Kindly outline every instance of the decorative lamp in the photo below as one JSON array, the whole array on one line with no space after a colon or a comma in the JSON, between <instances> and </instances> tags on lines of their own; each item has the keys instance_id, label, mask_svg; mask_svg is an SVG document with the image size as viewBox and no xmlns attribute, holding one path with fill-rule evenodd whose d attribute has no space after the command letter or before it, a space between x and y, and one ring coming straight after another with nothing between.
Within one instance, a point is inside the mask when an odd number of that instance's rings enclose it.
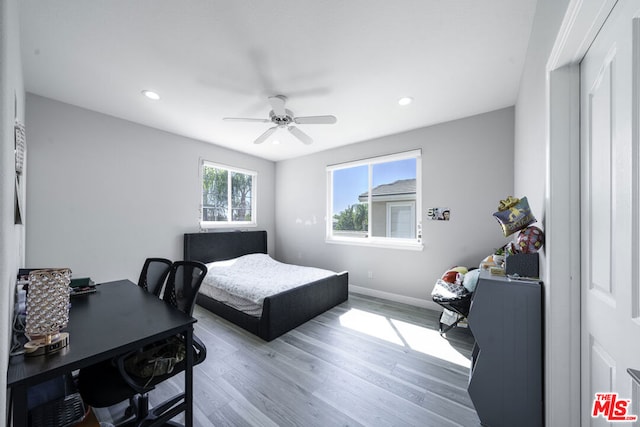
<instances>
[{"instance_id":1,"label":"decorative lamp","mask_svg":"<svg viewBox=\"0 0 640 427\"><path fill-rule=\"evenodd\" d=\"M27 311L25 332L30 341L25 344L25 355L32 356L54 353L67 346L69 342L69 333L59 332L67 326L69 317L69 307L71 270L67 268L60 269L48 269L31 271L29 275L29 282L27 294Z\"/></svg>"}]
</instances>

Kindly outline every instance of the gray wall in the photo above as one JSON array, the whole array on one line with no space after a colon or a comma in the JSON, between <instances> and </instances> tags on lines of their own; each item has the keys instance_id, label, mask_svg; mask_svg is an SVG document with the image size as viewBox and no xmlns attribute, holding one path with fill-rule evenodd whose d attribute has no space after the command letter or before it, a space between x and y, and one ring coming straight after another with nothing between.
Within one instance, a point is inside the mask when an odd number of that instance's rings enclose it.
<instances>
[{"instance_id":1,"label":"gray wall","mask_svg":"<svg viewBox=\"0 0 640 427\"><path fill-rule=\"evenodd\" d=\"M527 195L535 214L541 221L544 229L545 211L545 201L550 195L546 194L546 178L548 165L546 159L548 134L547 125L549 115L547 89L547 64L569 4L577 2L566 0L538 0L516 107L515 126L514 188L517 194ZM575 306L575 300L569 301L567 290L569 283L550 283L546 279L544 296L545 318L545 393L546 425L555 426L573 426L579 424L579 395L574 388L579 382L576 378L579 374L579 359L572 358L569 339L553 338L560 330L574 337L579 335L579 326L566 321L560 323L554 313L570 312L570 306ZM541 252L541 277L545 277L547 267L546 252L543 248Z\"/></svg>"},{"instance_id":2,"label":"gray wall","mask_svg":"<svg viewBox=\"0 0 640 427\"><path fill-rule=\"evenodd\" d=\"M513 168L514 108L508 108L484 114L352 145L278 163L276 170L276 253L282 261L339 270L349 270L351 287L359 292L423 306L432 305L430 295L433 285L446 269L455 265L477 266L484 257L506 242L492 213L497 209L498 201L513 193ZM326 165L405 151L422 148L422 210L424 251L416 251L331 244L325 242L326 210ZM451 221L426 221L426 209L430 207L450 207ZM374 278L367 278L370 271Z\"/></svg>"},{"instance_id":3,"label":"gray wall","mask_svg":"<svg viewBox=\"0 0 640 427\"><path fill-rule=\"evenodd\" d=\"M514 187L517 194L526 195L535 214L541 221L544 217L546 157L547 125L547 81L546 66L569 1L565 0L539 0L537 6L516 106L515 125L515 162Z\"/></svg>"},{"instance_id":4,"label":"gray wall","mask_svg":"<svg viewBox=\"0 0 640 427\"><path fill-rule=\"evenodd\" d=\"M0 0L0 231L0 366L8 366L9 348L16 276L18 268L22 265L24 257L24 226L14 224L15 171L14 142L14 123L16 118L24 123L24 105L25 101L20 51L18 19L18 5L16 0ZM6 401L3 397L0 401L0 425L4 424L6 409ZM4 368L0 377L0 390L6 390L6 377ZM24 193L19 196L24 199Z\"/></svg>"},{"instance_id":5,"label":"gray wall","mask_svg":"<svg viewBox=\"0 0 640 427\"><path fill-rule=\"evenodd\" d=\"M258 227L270 233L270 252L281 261L349 271L352 285L358 291L419 305L428 305L433 284L443 271L454 264L477 266L481 259L506 241L492 215L500 199L512 193L513 171L513 107L502 110L353 145L277 164L205 143L181 137L59 102L29 94L27 100L27 120L30 157L28 196L27 266L69 266L77 277L89 276L100 282L124 277L136 280L144 258L151 256L181 258L181 233L197 231L199 199L198 166L199 158L258 171ZM415 149L423 149L423 212L430 206L445 206L452 209L451 221L423 222L425 249L420 252L401 250L325 244L326 164Z\"/></svg>"},{"instance_id":6,"label":"gray wall","mask_svg":"<svg viewBox=\"0 0 640 427\"><path fill-rule=\"evenodd\" d=\"M206 143L186 138L34 95L27 94L27 121L30 162L27 201L29 205L26 262L29 267L69 266L76 277L89 276L100 282L124 278L137 281L144 258L154 256L182 260L182 233L197 232L200 200L199 158L258 171L258 228L274 234L274 163Z\"/></svg>"}]
</instances>

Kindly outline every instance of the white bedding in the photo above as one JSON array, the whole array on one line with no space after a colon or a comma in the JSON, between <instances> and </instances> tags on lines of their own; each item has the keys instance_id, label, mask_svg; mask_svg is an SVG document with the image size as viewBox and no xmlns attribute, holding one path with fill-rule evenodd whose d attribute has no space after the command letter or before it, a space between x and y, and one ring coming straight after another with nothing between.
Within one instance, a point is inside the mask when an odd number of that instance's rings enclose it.
<instances>
[{"instance_id":1,"label":"white bedding","mask_svg":"<svg viewBox=\"0 0 640 427\"><path fill-rule=\"evenodd\" d=\"M262 312L262 305L265 297L277 294L284 291L334 275L332 271L311 267L306 267L282 263L273 259L266 254L251 254L230 260L214 262L207 264L208 272L200 288L201 293L253 316L260 316Z\"/></svg>"}]
</instances>

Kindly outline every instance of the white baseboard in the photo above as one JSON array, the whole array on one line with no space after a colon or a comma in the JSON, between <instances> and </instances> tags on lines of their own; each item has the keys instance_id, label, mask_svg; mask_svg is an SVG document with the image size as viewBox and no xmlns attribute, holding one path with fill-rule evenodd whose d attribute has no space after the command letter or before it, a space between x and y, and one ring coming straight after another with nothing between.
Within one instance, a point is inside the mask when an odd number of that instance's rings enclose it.
<instances>
[{"instance_id":1,"label":"white baseboard","mask_svg":"<svg viewBox=\"0 0 640 427\"><path fill-rule=\"evenodd\" d=\"M383 299L429 309L437 311L443 311L442 307L433 301L410 297L391 293L372 289L349 284L349 291L351 292Z\"/></svg>"}]
</instances>

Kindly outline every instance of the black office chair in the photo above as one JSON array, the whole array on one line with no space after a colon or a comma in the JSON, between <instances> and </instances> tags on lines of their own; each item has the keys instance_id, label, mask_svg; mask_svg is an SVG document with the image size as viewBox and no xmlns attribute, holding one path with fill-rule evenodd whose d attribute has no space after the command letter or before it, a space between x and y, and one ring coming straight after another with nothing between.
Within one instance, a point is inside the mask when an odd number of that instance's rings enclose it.
<instances>
[{"instance_id":1,"label":"black office chair","mask_svg":"<svg viewBox=\"0 0 640 427\"><path fill-rule=\"evenodd\" d=\"M160 296L163 286L172 266L172 262L170 260L162 258L147 258L144 264L138 281L138 285L149 292L157 296Z\"/></svg>"},{"instance_id":2,"label":"black office chair","mask_svg":"<svg viewBox=\"0 0 640 427\"><path fill-rule=\"evenodd\" d=\"M166 425L169 420L185 410L184 393L181 393L149 410L148 401L148 392L154 389L156 385L183 371L186 364L185 360L178 362L170 373L152 376L151 378L139 378L129 373L126 367L126 361L137 353L146 349L141 349L116 358L81 369L78 375L78 388L85 404L98 408L112 406L128 399L131 403L125 414L127 418L117 426L153 426ZM187 314L192 315L198 290L207 272L207 267L198 261L178 261L173 263L167 280L163 300ZM193 366L200 363L206 359L206 348L203 342L193 333Z\"/></svg>"}]
</instances>

